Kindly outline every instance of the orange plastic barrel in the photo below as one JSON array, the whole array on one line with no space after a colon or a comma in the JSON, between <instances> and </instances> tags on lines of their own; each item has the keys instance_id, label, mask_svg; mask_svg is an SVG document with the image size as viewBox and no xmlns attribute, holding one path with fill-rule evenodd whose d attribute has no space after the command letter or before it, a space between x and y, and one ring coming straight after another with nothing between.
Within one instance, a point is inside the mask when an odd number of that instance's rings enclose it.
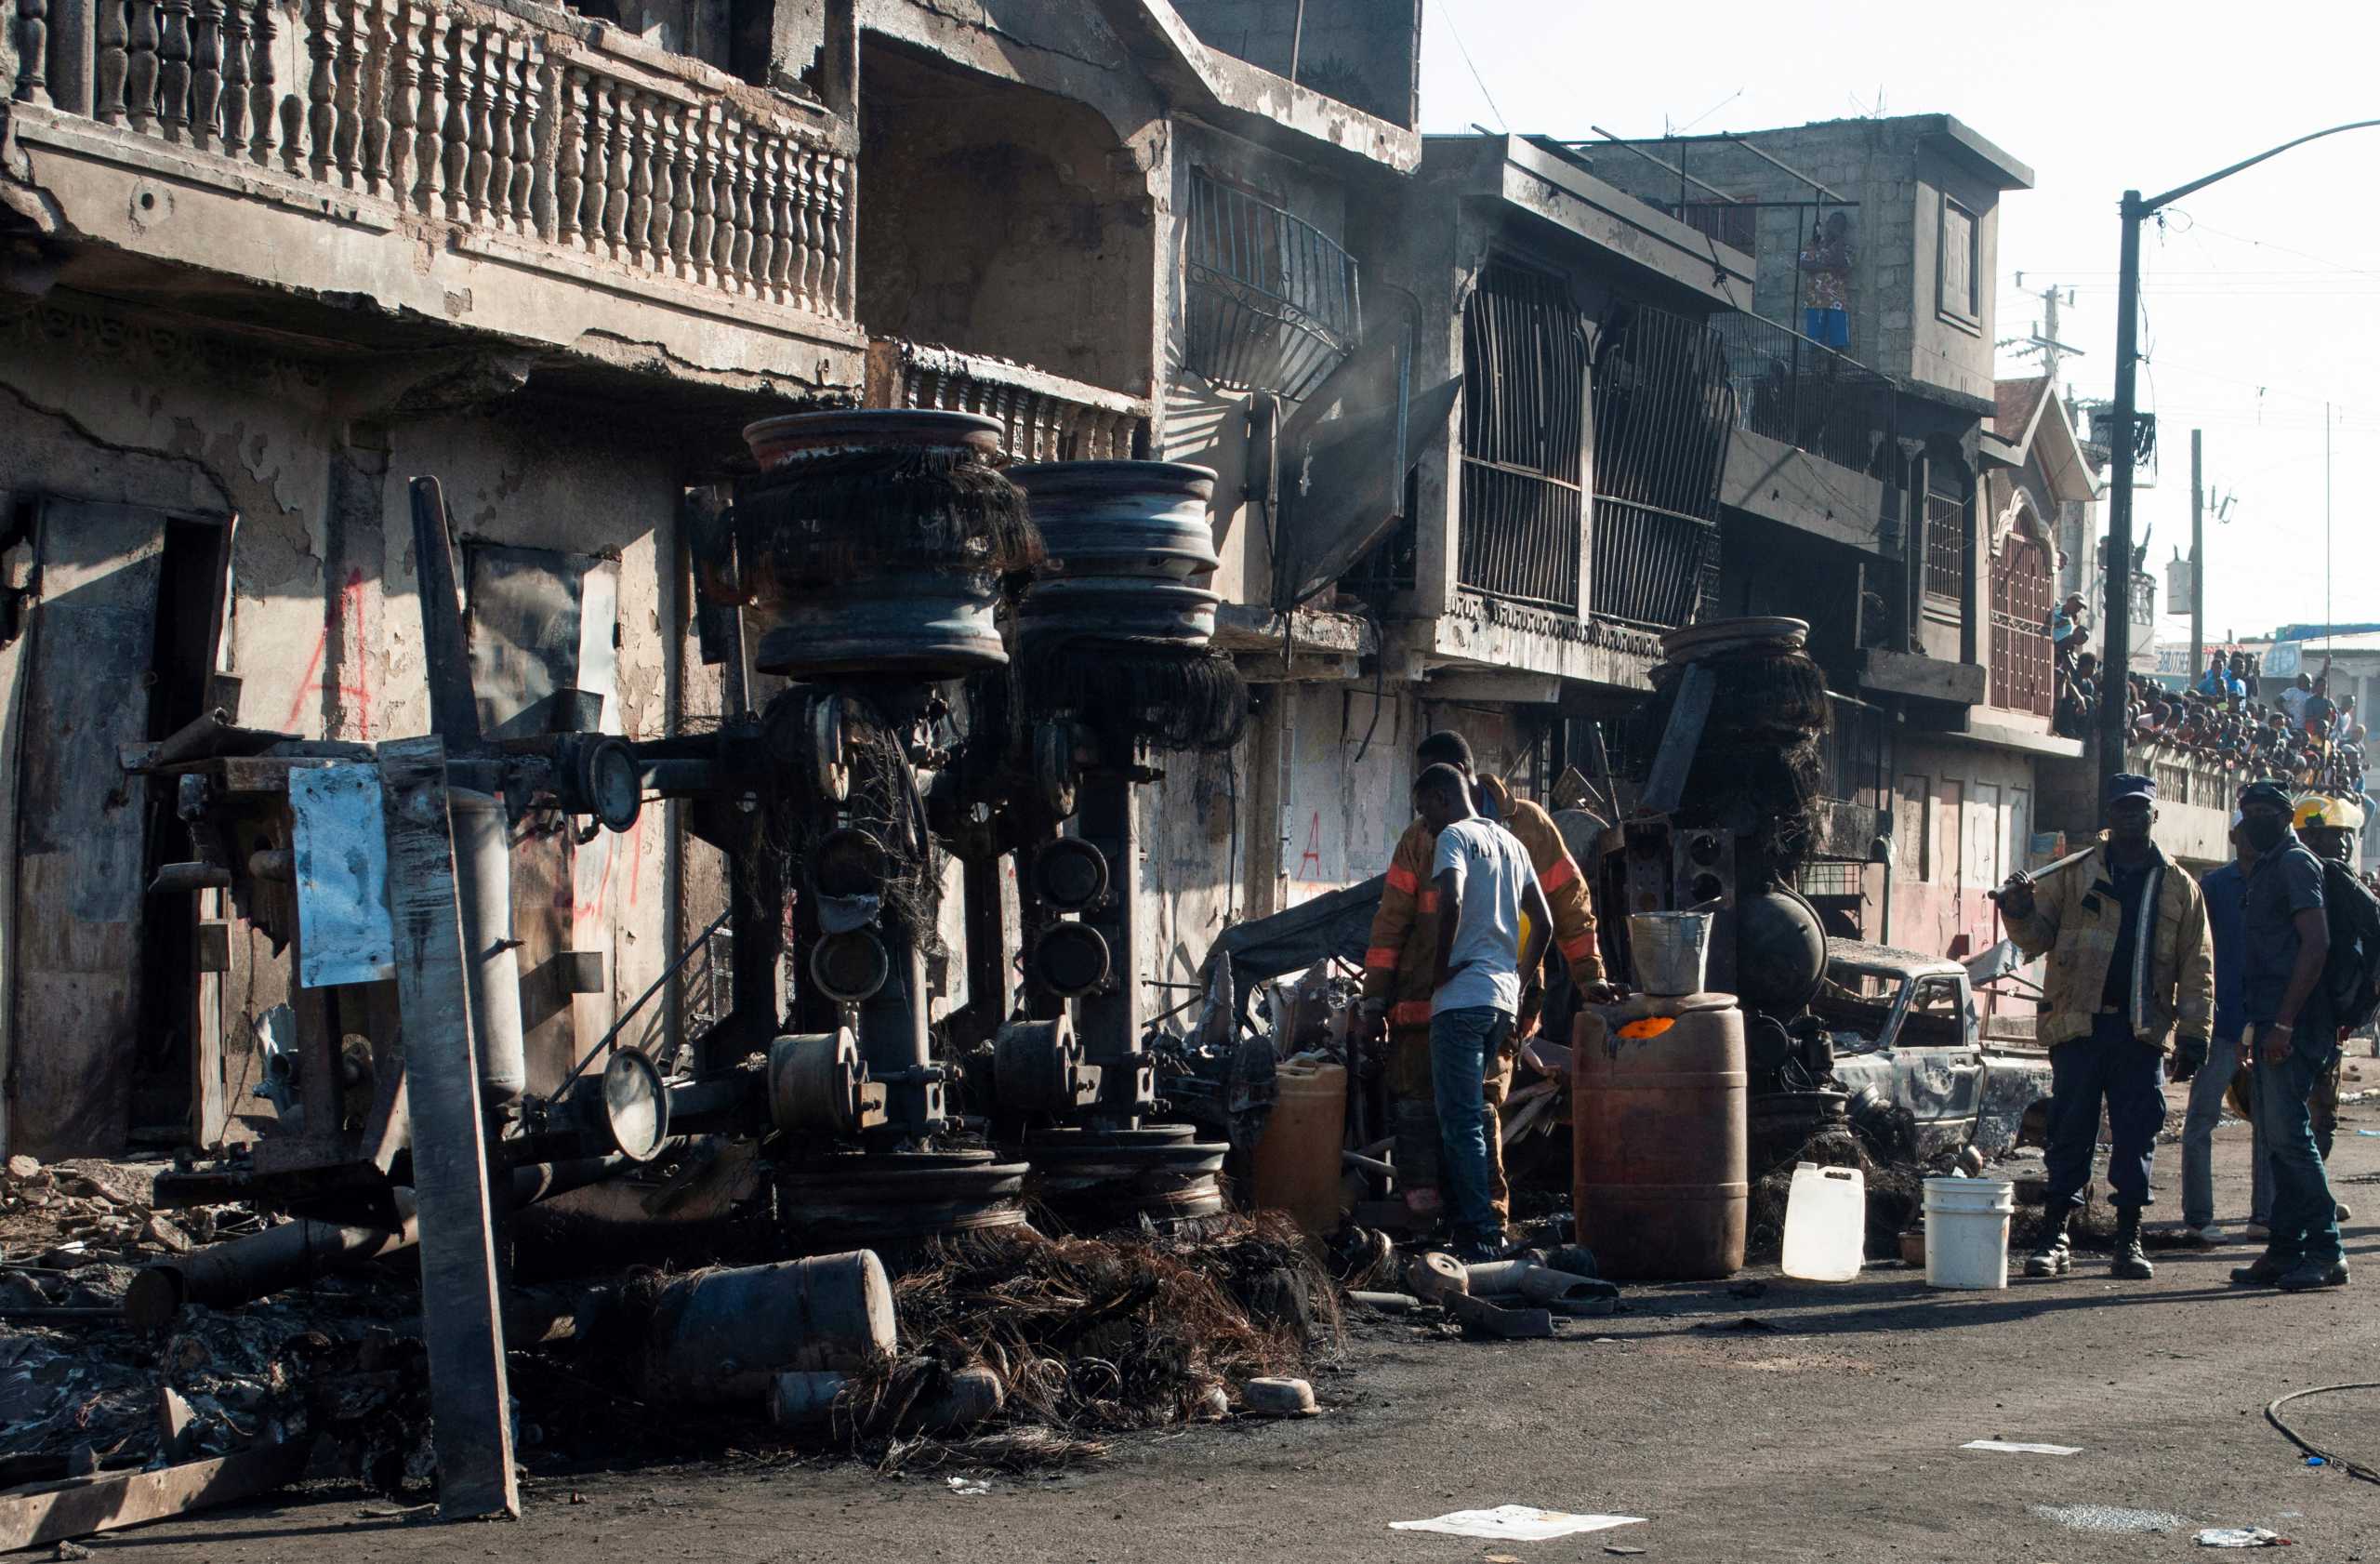
<instances>
[{"instance_id":1,"label":"orange plastic barrel","mask_svg":"<svg viewBox=\"0 0 2380 1564\"><path fill-rule=\"evenodd\" d=\"M1320 1239L1336 1229L1342 1208L1342 1161L1347 1087L1343 1065L1294 1058L1278 1066L1276 1104L1252 1155L1251 1182L1255 1206L1289 1212L1307 1234Z\"/></svg>"},{"instance_id":2,"label":"orange plastic barrel","mask_svg":"<svg viewBox=\"0 0 2380 1564\"><path fill-rule=\"evenodd\" d=\"M1748 1216L1747 1078L1742 1017L1729 994L1637 999L1603 1014L1588 1011L1578 1019L1573 1044L1574 1208L1579 1239L1593 1251L1606 1279L1695 1280L1728 1277L1743 1266Z\"/></svg>"}]
</instances>

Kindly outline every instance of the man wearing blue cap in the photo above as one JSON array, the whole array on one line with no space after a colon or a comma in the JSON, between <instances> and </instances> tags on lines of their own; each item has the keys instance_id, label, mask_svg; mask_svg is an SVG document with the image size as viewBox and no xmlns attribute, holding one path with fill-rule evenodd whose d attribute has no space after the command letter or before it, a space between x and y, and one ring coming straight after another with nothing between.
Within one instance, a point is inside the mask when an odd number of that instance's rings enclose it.
<instances>
[{"instance_id":1,"label":"man wearing blue cap","mask_svg":"<svg viewBox=\"0 0 2380 1564\"><path fill-rule=\"evenodd\" d=\"M2099 848L2039 883L2023 871L2013 874L1997 897L2010 938L2030 958L2051 953L2036 1034L2050 1048L2053 1070L2044 1222L2040 1240L2025 1264L2028 1276L2056 1277L2072 1268L2068 1226L2084 1199L2103 1100L2112 1141L2109 1173L2118 1221L2112 1275L2133 1280L2154 1277L2140 1239L2141 1210L2151 1200L2149 1178L2156 1138L2165 1118L2165 1058L2173 1053L2175 1080L2188 1080L2207 1059L2215 987L2204 902L2195 879L2166 857L2152 840L2157 788L2149 777L2127 774L2109 778L2104 805L2109 827Z\"/></svg>"},{"instance_id":2,"label":"man wearing blue cap","mask_svg":"<svg viewBox=\"0 0 2380 1564\"><path fill-rule=\"evenodd\" d=\"M2344 1285L2348 1280L2334 1200L2308 1106L2315 1085L2326 1073L2341 1044L2323 975L2331 947L2321 865L2292 829L2293 800L2278 784L2258 781L2241 793L2241 831L2259 855L2247 877L2244 902L2243 1041L2254 1050L2255 1120L2271 1150L2273 1192L2268 1248L2254 1263L2232 1271L2233 1281L2294 1292Z\"/></svg>"}]
</instances>

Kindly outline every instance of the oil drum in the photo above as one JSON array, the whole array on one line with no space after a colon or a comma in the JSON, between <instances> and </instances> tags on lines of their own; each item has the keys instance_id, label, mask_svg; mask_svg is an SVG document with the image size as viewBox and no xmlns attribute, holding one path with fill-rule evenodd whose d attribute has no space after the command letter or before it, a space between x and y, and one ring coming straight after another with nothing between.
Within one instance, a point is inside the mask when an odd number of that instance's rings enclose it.
<instances>
[{"instance_id":1,"label":"oil drum","mask_svg":"<svg viewBox=\"0 0 2380 1564\"><path fill-rule=\"evenodd\" d=\"M1573 1038L1574 1197L1578 1240L1594 1251L1605 1277L1613 1279L1700 1280L1730 1276L1744 1264L1748 1215L1746 1062L1742 1014L1726 994L1640 999L1580 1015Z\"/></svg>"}]
</instances>

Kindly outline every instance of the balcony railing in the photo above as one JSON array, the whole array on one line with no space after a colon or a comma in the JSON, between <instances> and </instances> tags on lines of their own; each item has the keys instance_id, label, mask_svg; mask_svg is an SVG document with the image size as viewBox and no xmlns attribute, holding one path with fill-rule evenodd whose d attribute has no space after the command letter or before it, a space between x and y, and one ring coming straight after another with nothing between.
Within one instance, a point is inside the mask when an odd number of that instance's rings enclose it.
<instances>
[{"instance_id":1,"label":"balcony railing","mask_svg":"<svg viewBox=\"0 0 2380 1564\"><path fill-rule=\"evenodd\" d=\"M480 253L631 273L641 281L846 321L853 317L853 168L848 138L821 110L752 86L615 29L515 0L96 0L87 31L76 39L48 26L46 0L19 0L17 101L87 122L85 135L144 141L192 176L283 206L364 214L364 226L390 230L421 223Z\"/></svg>"},{"instance_id":2,"label":"balcony railing","mask_svg":"<svg viewBox=\"0 0 2380 1564\"><path fill-rule=\"evenodd\" d=\"M1267 390L1292 400L1304 398L1357 344L1361 337L1357 262L1311 222L1198 169L1191 174L1184 241L1186 362L1192 369L1217 384Z\"/></svg>"},{"instance_id":3,"label":"balcony railing","mask_svg":"<svg viewBox=\"0 0 2380 1564\"><path fill-rule=\"evenodd\" d=\"M1150 404L1144 400L1080 383L1008 360L880 338L869 344L865 401L868 406L964 411L994 418L1003 424L1002 452L1016 461L1145 458L1149 449Z\"/></svg>"},{"instance_id":4,"label":"balcony railing","mask_svg":"<svg viewBox=\"0 0 2380 1564\"><path fill-rule=\"evenodd\" d=\"M1869 476L1884 479L1896 455L1896 391L1890 378L1763 317L1731 311L1710 323L1724 342L1740 427Z\"/></svg>"}]
</instances>

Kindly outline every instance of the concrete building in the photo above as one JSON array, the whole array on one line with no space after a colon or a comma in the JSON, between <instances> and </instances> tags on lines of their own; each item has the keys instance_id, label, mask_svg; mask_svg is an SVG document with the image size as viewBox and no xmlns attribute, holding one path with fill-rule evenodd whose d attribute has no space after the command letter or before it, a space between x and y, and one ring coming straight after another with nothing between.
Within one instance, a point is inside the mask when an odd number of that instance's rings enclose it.
<instances>
[{"instance_id":1,"label":"concrete building","mask_svg":"<svg viewBox=\"0 0 2380 1564\"><path fill-rule=\"evenodd\" d=\"M657 737L764 696L759 680L703 662L687 515L745 460L737 431L758 415L862 402L980 408L1003 419L1017 457L1162 452L1175 378L1187 190L1201 169L1278 168L1317 226L1413 165L1413 4L1316 13L1308 71L1376 113L1213 48L1164 0L949 7L896 0L607 6L604 20L525 0L245 0L20 7L4 59L15 89L1 124L0 472L9 607L0 656L0 1144L46 1155L219 1140L258 1105L258 1019L287 996L271 943L222 898L144 898L155 865L187 851L167 801L127 788L116 756L212 709L311 738L377 740L426 727L405 483L439 476L460 538L485 721L532 722L564 685L602 696L605 728ZM515 851L516 920L528 951L532 1084L551 1080L723 904L722 866L656 807L619 839L524 829ZM1231 833L1241 766L1221 758L1169 785L1164 854L1207 863ZM707 1002L698 964L629 1036L649 1043ZM1185 7L1213 31L1227 7Z\"/></svg>"},{"instance_id":2,"label":"concrete building","mask_svg":"<svg viewBox=\"0 0 2380 1564\"><path fill-rule=\"evenodd\" d=\"M234 1136L262 1070L257 1023L287 997L275 950L236 907L142 897L156 865L183 852L169 803L126 789L117 753L212 709L311 738L377 740L426 727L405 483L439 476L460 534L484 720L534 725L564 687L602 695L607 729L659 737L763 702L769 680L714 660L694 550L753 417L813 405L936 406L991 415L1014 459L1147 455L1214 467L1222 644L1254 690L1254 722L1234 749L1164 756L1142 810L1142 983L1186 982L1221 929L1378 873L1406 821L1413 741L1433 726L1463 728L1488 767L1540 797L1638 702L1662 630L1723 613L1805 616L1839 703L1810 891L1837 928L1954 952L1990 944L1976 897L2025 842L2035 712L1992 698L1987 431L1996 201L2030 173L1944 115L1587 153L1529 138L1417 135L1418 0L1021 0L995 7L910 0L759 0L631 6L606 20L523 0L36 1L20 8L0 166L5 607L0 622L0 1143L46 1154ZM619 839L524 828L515 847L516 923L528 945L531 1088L553 1080L725 905L725 867L661 807ZM1818 201L1860 214L1847 265L1849 351L1821 350L1796 329L1798 256ZM654 1045L705 1016L711 974L695 962L628 1034ZM932 971L939 1014L970 999L956 958ZM2056 452L2003 430L2018 467ZM1691 164L1691 200L1662 183Z\"/></svg>"},{"instance_id":3,"label":"concrete building","mask_svg":"<svg viewBox=\"0 0 2380 1564\"><path fill-rule=\"evenodd\" d=\"M1998 212L2002 195L2030 187L2031 170L1950 115L1920 115L1591 147L1599 170L1722 243L1752 252L1753 281L1724 320L1741 421L1727 476L1722 612L1791 614L1813 620L1813 648L1837 696L1834 794L1859 806L1840 814L1803 886L1839 930L1953 957L1979 955L2001 937L1988 890L2033 851L2034 762L2079 749L2050 735L2037 656L2021 625L2054 548L2042 519L2068 450L2038 429L2039 401L2008 403L1992 377Z\"/></svg>"}]
</instances>

